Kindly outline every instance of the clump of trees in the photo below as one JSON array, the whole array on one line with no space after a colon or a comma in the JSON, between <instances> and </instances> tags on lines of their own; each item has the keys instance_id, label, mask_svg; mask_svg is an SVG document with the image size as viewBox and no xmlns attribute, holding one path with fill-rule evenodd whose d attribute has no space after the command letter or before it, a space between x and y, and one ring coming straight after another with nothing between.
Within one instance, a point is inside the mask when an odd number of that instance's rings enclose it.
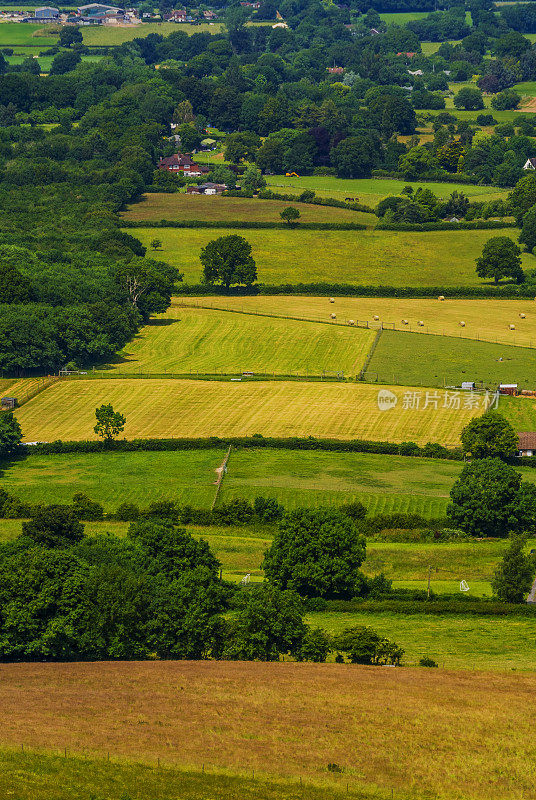
<instances>
[{"instance_id":1,"label":"clump of trees","mask_svg":"<svg viewBox=\"0 0 536 800\"><path fill-rule=\"evenodd\" d=\"M223 236L211 241L202 249L200 258L203 266L203 278L205 283L212 284L220 283L227 291L232 284L251 285L257 278L256 264L251 254L252 248L245 238L236 234Z\"/></svg>"}]
</instances>

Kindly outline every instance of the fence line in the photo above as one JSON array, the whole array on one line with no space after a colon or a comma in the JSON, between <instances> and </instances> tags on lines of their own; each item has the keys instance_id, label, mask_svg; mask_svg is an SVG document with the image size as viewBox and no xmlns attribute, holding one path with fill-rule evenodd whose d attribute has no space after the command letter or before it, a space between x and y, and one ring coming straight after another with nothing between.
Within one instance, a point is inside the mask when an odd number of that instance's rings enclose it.
<instances>
[{"instance_id":1,"label":"fence line","mask_svg":"<svg viewBox=\"0 0 536 800\"><path fill-rule=\"evenodd\" d=\"M213 511L216 505L226 471L231 451L232 445L229 445L228 451L222 464L219 471L217 482L216 490L211 506L211 511Z\"/></svg>"},{"instance_id":2,"label":"fence line","mask_svg":"<svg viewBox=\"0 0 536 800\"><path fill-rule=\"evenodd\" d=\"M340 326L347 328L352 327L376 330L392 330L397 332L418 333L434 336L441 336L447 338L458 338L473 341L478 341L505 346L513 346L526 349L536 349L536 337L521 341L515 335L512 341L506 341L492 336L482 338L478 330L474 336L465 334L466 329L461 328L458 334L445 332L444 328L441 332L430 330L428 325L420 326L404 325L400 326L395 322L346 319L344 322L336 320L326 319L318 317L307 317L241 308L227 308L206 303L193 302L189 303L182 300L175 306L181 308L195 308L279 319L285 319Z\"/></svg>"},{"instance_id":3,"label":"fence line","mask_svg":"<svg viewBox=\"0 0 536 800\"><path fill-rule=\"evenodd\" d=\"M368 367L373 356L382 334L382 329L380 328L377 332L373 342L369 351L366 357L362 368L359 374L359 380L363 380L363 377L366 373Z\"/></svg>"}]
</instances>

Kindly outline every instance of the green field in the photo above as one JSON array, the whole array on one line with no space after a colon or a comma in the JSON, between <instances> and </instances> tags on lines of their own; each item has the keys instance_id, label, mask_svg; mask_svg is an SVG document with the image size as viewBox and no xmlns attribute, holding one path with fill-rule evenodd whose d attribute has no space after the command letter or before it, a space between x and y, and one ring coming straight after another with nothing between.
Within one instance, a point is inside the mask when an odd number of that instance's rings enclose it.
<instances>
[{"instance_id":1,"label":"green field","mask_svg":"<svg viewBox=\"0 0 536 800\"><path fill-rule=\"evenodd\" d=\"M39 46L43 49L49 46L57 43L59 37L55 34L42 34L47 28L32 24L25 24L13 22L2 22L0 25L0 47L20 45L29 45L33 47Z\"/></svg>"},{"instance_id":2,"label":"green field","mask_svg":"<svg viewBox=\"0 0 536 800\"><path fill-rule=\"evenodd\" d=\"M192 25L186 24L181 25L171 22L152 22L126 26L89 26L82 29L84 45L93 46L117 46L137 38L144 38L154 33L166 36L173 32L182 31L190 35L203 32L216 33L220 32L222 27L221 23Z\"/></svg>"},{"instance_id":3,"label":"green field","mask_svg":"<svg viewBox=\"0 0 536 800\"><path fill-rule=\"evenodd\" d=\"M298 372L316 375L338 372L353 376L359 371L372 344L375 333L371 330L292 320L278 319L206 309L184 308L175 301L166 313L151 320L123 350L111 370L122 373L187 373L191 370L200 372L232 374L245 372L286 374Z\"/></svg>"},{"instance_id":4,"label":"green field","mask_svg":"<svg viewBox=\"0 0 536 800\"><path fill-rule=\"evenodd\" d=\"M431 441L451 446L458 444L461 431L471 418L482 413L486 406L484 397L472 408L454 409L431 403L416 410L403 399L407 396L413 397L412 387L394 386L392 392L400 402L386 411L378 407L378 387L373 385L335 382L273 381L215 381L180 379L98 379L59 381L23 405L16 413L26 441L53 441L57 439L94 439L94 409L104 403L110 403L127 417L125 436L129 438L158 438L262 435L279 437L314 436L321 438L387 440L394 442L413 441L422 444Z\"/></svg>"},{"instance_id":5,"label":"green field","mask_svg":"<svg viewBox=\"0 0 536 800\"><path fill-rule=\"evenodd\" d=\"M393 24L403 26L408 22L425 18L429 12L385 12L380 14L381 19L388 24Z\"/></svg>"},{"instance_id":6,"label":"green field","mask_svg":"<svg viewBox=\"0 0 536 800\"><path fill-rule=\"evenodd\" d=\"M471 199L506 196L505 190L495 187L439 182L424 182L377 178L349 179L344 179L328 176L302 176L298 178L281 175L266 175L266 179L269 186L283 188L287 191L291 189L297 194L305 189L312 189L320 196L328 196L344 200L346 196L355 197L358 201L368 205L374 206L383 198L389 195L398 195L406 185L411 185L415 190L420 187L429 189L440 198L448 198L453 191L462 192Z\"/></svg>"},{"instance_id":7,"label":"green field","mask_svg":"<svg viewBox=\"0 0 536 800\"><path fill-rule=\"evenodd\" d=\"M179 193L170 194L162 193L153 193L142 196L141 201L130 206L121 216L130 221L188 220L219 221L224 223L230 221L281 222L280 212L289 205L288 202ZM300 212L300 222L341 222L367 224L371 225L377 221L376 217L370 214L352 211L347 209L320 206L296 202L295 206Z\"/></svg>"},{"instance_id":8,"label":"green field","mask_svg":"<svg viewBox=\"0 0 536 800\"><path fill-rule=\"evenodd\" d=\"M225 502L235 497L245 497L252 500L257 496L275 497L287 507L337 506L356 500L364 502L370 514L401 512L412 512L435 518L444 516L450 488L461 471L462 462L388 455L263 449L232 450L218 502ZM0 471L0 486L29 503L69 503L74 493L80 491L103 504L106 511L111 512L122 502L132 502L144 507L156 500L171 500L208 508L214 496L215 469L223 462L224 449L187 451L48 455L34 455L5 464ZM536 472L526 469L524 478L536 480Z\"/></svg>"},{"instance_id":9,"label":"green field","mask_svg":"<svg viewBox=\"0 0 536 800\"><path fill-rule=\"evenodd\" d=\"M495 390L499 383L519 383L519 388L536 389L536 358L533 350L517 347L450 337L444 337L384 330L375 350L367 371L366 379L384 382L404 381L414 385L461 386L462 381L480 382L487 388Z\"/></svg>"},{"instance_id":10,"label":"green field","mask_svg":"<svg viewBox=\"0 0 536 800\"><path fill-rule=\"evenodd\" d=\"M323 282L383 286L431 286L438 287L483 285L475 271L475 260L481 253L483 245L490 237L490 231L465 231L403 232L372 230L355 231L259 230L237 229L232 232L244 236L252 246L252 254L256 261L259 281L270 284ZM178 268L187 283L198 283L201 279L200 251L210 240L229 234L226 228L210 229L129 228L128 232L136 237L148 248L156 237L163 243L158 256ZM536 268L536 256L524 252L522 257L524 268ZM512 229L493 230L493 236L504 235L517 240L518 232Z\"/></svg>"},{"instance_id":11,"label":"green field","mask_svg":"<svg viewBox=\"0 0 536 800\"><path fill-rule=\"evenodd\" d=\"M516 398L506 397L501 399L501 412L510 422L515 429L521 432L536 431L536 400L533 398Z\"/></svg>"},{"instance_id":12,"label":"green field","mask_svg":"<svg viewBox=\"0 0 536 800\"><path fill-rule=\"evenodd\" d=\"M308 621L312 624L322 627L334 633L348 627L359 625L368 625L378 632L394 640L406 650L405 662L415 664L424 656L432 657L441 666L449 669L518 670L535 670L536 631L533 618L414 615L378 613L330 613L309 614Z\"/></svg>"}]
</instances>

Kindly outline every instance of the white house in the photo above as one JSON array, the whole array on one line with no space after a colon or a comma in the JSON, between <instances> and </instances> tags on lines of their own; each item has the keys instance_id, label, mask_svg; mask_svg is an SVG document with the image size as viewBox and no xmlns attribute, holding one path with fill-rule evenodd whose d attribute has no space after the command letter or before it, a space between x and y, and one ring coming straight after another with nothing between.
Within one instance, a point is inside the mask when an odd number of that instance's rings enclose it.
<instances>
[{"instance_id":1,"label":"white house","mask_svg":"<svg viewBox=\"0 0 536 800\"><path fill-rule=\"evenodd\" d=\"M531 157L530 159L529 157L523 167L524 170L536 170L536 157Z\"/></svg>"}]
</instances>

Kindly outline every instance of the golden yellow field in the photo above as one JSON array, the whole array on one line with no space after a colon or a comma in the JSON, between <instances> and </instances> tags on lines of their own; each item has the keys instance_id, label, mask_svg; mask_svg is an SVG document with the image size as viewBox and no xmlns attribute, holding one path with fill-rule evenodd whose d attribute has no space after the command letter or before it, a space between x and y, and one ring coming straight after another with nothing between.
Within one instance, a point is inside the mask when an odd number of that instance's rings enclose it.
<instances>
[{"instance_id":1,"label":"golden yellow field","mask_svg":"<svg viewBox=\"0 0 536 800\"><path fill-rule=\"evenodd\" d=\"M117 378L113 379L68 380L57 383L23 406L17 413L26 441L45 441L96 438L93 432L95 407L108 402L127 417L124 435L130 439L138 437L190 437L263 435L280 437L311 436L341 439L361 438L374 440L429 442L456 445L462 429L474 415L483 413L484 407L480 400L475 408L464 408L463 398L460 408L443 408L444 392L429 390L436 399L425 408L427 390L404 387L382 387L364 384L345 383L273 381L243 382L190 380ZM397 406L384 412L378 409L378 393L379 389L391 391L397 398ZM406 408L405 396L413 397L416 391L420 408Z\"/></svg>"},{"instance_id":2,"label":"golden yellow field","mask_svg":"<svg viewBox=\"0 0 536 800\"><path fill-rule=\"evenodd\" d=\"M297 373L318 375L337 372L355 376L359 371L372 344L375 333L364 329L273 318L186 307L174 301L166 313L153 318L123 350L113 370L123 373L141 372L154 374L169 373L187 373L191 370L208 373L233 374L245 371L285 375Z\"/></svg>"},{"instance_id":3,"label":"golden yellow field","mask_svg":"<svg viewBox=\"0 0 536 800\"><path fill-rule=\"evenodd\" d=\"M379 327L382 321L385 327L424 333L443 334L506 344L536 347L536 302L531 298L509 300L497 299L448 299L441 301L436 299L362 298L336 297L333 304L325 297L277 295L273 296L180 298L180 303L210 305L216 308L225 308L326 320L335 312L338 322L350 319L368 322L373 327ZM418 326L419 321L423 321L425 326ZM374 316L379 316L379 321L374 321ZM461 321L465 321L465 327L460 326ZM513 323L515 330L508 328ZM405 318L409 324L403 325Z\"/></svg>"},{"instance_id":4,"label":"golden yellow field","mask_svg":"<svg viewBox=\"0 0 536 800\"><path fill-rule=\"evenodd\" d=\"M0 667L0 738L3 745L64 749L70 753L120 756L156 765L158 757L165 764L249 774L288 778L288 797L295 797L295 780L358 790L362 787L378 798L461 800L526 800L533 796L536 747L534 732L536 677L532 675L448 671L432 669L364 667L337 664L217 662L122 662L91 664L5 664ZM341 773L328 772L328 763L340 765ZM195 796L216 800L218 793ZM153 797L172 797L164 791Z\"/></svg>"}]
</instances>

